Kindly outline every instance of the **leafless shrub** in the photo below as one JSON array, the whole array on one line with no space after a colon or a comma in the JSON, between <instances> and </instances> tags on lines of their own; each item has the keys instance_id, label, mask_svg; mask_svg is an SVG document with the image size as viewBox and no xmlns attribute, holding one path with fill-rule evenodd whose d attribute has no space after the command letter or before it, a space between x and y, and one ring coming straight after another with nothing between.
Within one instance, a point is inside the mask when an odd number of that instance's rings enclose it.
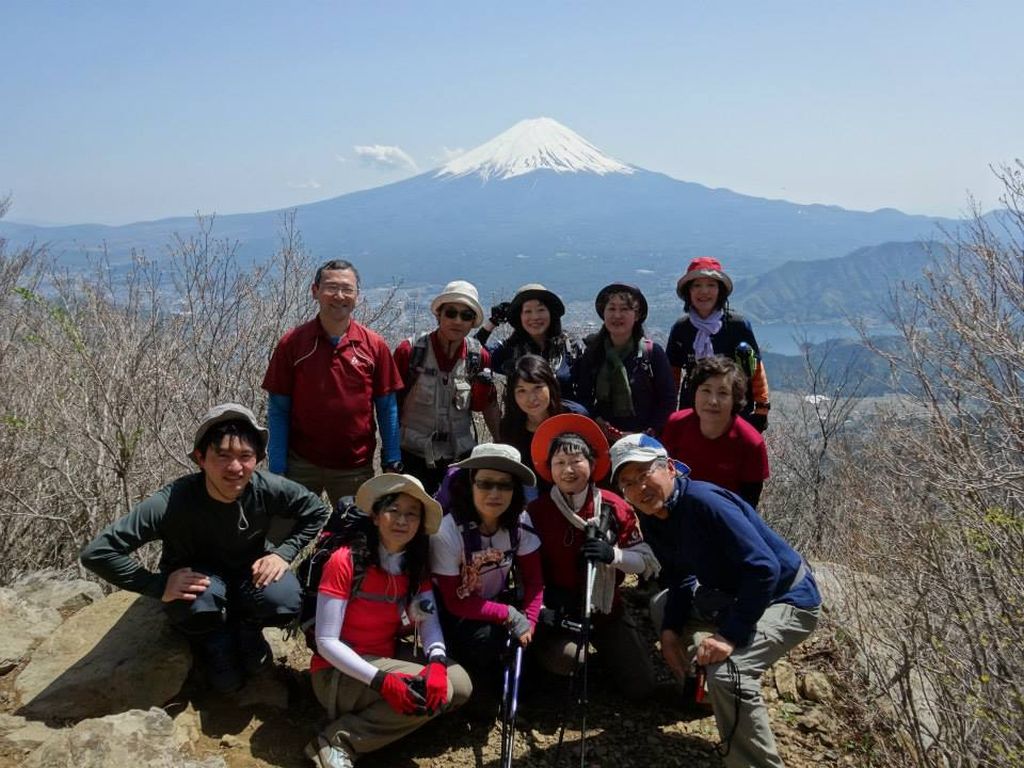
<instances>
[{"instance_id":1,"label":"leafless shrub","mask_svg":"<svg viewBox=\"0 0 1024 768\"><path fill-rule=\"evenodd\" d=\"M794 397L777 397L772 413L773 428L766 434L771 453L771 477L762 504L762 512L777 530L808 556L829 559L839 558L850 541L855 513L847 494L846 473L858 448L857 433L847 428L859 400L860 382L855 375L853 361L832 373L829 364L832 346L818 349L807 343L802 345L806 387Z\"/></svg>"},{"instance_id":2,"label":"leafless shrub","mask_svg":"<svg viewBox=\"0 0 1024 768\"><path fill-rule=\"evenodd\" d=\"M266 400L260 386L272 349L286 329L313 316L315 309L309 289L314 267L304 249L292 214L282 220L280 246L263 264L241 264L235 243L214 237L214 220L200 218L198 234L174 239L158 263L139 252L125 265L97 259L88 275L63 273L47 266L38 248L8 254L0 242L0 349L5 373L0 388L0 582L43 565L74 569L78 549L98 530L156 488L193 467L185 454L197 416L213 403L234 400L263 412ZM385 332L395 319L392 292L359 310Z\"/></svg>"},{"instance_id":3,"label":"leafless shrub","mask_svg":"<svg viewBox=\"0 0 1024 768\"><path fill-rule=\"evenodd\" d=\"M975 213L960 231L950 233L948 248L921 286L906 288L894 297L892 321L903 343L897 348L865 342L892 367L893 379L910 385L901 396L887 400L853 436L830 428L843 417L843 409L805 414L800 434L775 438L772 444L781 478L795 478L766 496L766 511L776 524L787 514L807 517L792 529L814 555L829 537L838 537L829 549L855 574L845 584L852 597L846 617L857 668L866 674L869 703L897 737L874 746L874 753L892 764L923 766L1024 765L1024 246L1024 167L1020 162L997 171L1004 185L1006 212L997 216Z\"/></svg>"}]
</instances>

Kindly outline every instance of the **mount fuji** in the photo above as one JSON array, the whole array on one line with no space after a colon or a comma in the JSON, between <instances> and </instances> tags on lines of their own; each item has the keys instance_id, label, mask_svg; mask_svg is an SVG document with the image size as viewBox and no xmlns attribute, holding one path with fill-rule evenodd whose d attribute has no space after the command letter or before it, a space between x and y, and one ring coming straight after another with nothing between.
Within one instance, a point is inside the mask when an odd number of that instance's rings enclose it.
<instances>
[{"instance_id":1,"label":"mount fuji","mask_svg":"<svg viewBox=\"0 0 1024 768\"><path fill-rule=\"evenodd\" d=\"M861 247L887 242L934 239L938 225L954 226L953 220L907 215L891 208L870 212L757 198L680 180L614 159L559 122L545 117L521 121L498 136L442 166L400 182L296 207L296 224L316 260L341 257L354 261L369 286L401 279L406 286L443 283L456 277L476 281L485 297L495 291L508 292L524 282L543 282L570 299L589 299L601 285L616 279L631 282L674 302L674 282L690 258L703 254L717 255L735 276L756 275L786 262L839 257ZM188 235L197 229L191 218L173 218L114 227L93 225L47 228L0 222L0 235L17 244L32 240L49 243L52 252L72 267L104 243L111 260L127 260L132 249L144 249L152 256L162 253L175 234ZM213 236L238 241L240 256L263 261L277 246L283 210L217 216Z\"/></svg>"},{"instance_id":2,"label":"mount fuji","mask_svg":"<svg viewBox=\"0 0 1024 768\"><path fill-rule=\"evenodd\" d=\"M450 162L434 174L434 178L477 176L485 181L492 178L503 180L540 170L550 170L559 173L592 173L600 176L611 173L632 174L635 169L609 157L571 130L550 118L543 117L522 121L493 139Z\"/></svg>"}]
</instances>

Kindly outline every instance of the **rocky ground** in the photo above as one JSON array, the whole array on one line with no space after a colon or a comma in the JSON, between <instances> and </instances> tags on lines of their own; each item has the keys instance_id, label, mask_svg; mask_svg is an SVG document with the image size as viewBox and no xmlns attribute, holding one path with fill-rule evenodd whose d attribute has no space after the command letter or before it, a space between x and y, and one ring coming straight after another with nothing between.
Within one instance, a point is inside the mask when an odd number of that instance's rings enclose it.
<instances>
[{"instance_id":1,"label":"rocky ground","mask_svg":"<svg viewBox=\"0 0 1024 768\"><path fill-rule=\"evenodd\" d=\"M0 591L0 605L6 624L0 646L0 766L168 766L245 768L308 765L301 751L325 715L312 695L305 667L309 658L300 643L271 632L277 662L236 694L227 698L207 692L190 671L188 648L165 629L157 606L121 592L104 597L95 584L35 578ZM599 661L594 661L590 702L587 711L587 766L721 766L715 750L717 737L713 719L671 693L668 672L657 658L659 672L667 684L656 700L640 706L623 701L605 685ZM826 627L767 674L763 686L783 758L788 766L865 765L870 762L860 746L863 742L834 689L847 685L835 674L832 632ZM443 766L461 768L498 765L500 735L489 708L473 701L460 712L439 719L405 740L360 760L360 766ZM560 723L567 721L561 764L579 765L580 707L567 699L566 682L531 671L531 686L521 701L515 764L537 766L555 764ZM641 612L646 599L634 585L626 589L628 603L654 647L654 633Z\"/></svg>"}]
</instances>

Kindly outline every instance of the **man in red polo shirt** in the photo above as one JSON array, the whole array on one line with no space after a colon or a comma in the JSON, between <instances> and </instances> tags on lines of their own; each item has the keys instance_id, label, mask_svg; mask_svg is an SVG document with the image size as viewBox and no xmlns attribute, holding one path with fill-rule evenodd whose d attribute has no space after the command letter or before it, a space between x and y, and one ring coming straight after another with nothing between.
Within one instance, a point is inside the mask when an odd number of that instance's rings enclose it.
<instances>
[{"instance_id":1,"label":"man in red polo shirt","mask_svg":"<svg viewBox=\"0 0 1024 768\"><path fill-rule=\"evenodd\" d=\"M354 266L346 260L331 260L317 270L311 289L320 309L316 318L287 332L276 347L262 385L269 395L268 419L271 435L268 456L271 471L298 481L317 494L326 491L333 505L341 497L354 495L359 486L373 476L373 459L376 446L374 414L382 436L382 462L384 471L401 472L396 392L402 388L402 381L384 338L353 320L352 313L358 302L359 276Z\"/></svg>"}]
</instances>

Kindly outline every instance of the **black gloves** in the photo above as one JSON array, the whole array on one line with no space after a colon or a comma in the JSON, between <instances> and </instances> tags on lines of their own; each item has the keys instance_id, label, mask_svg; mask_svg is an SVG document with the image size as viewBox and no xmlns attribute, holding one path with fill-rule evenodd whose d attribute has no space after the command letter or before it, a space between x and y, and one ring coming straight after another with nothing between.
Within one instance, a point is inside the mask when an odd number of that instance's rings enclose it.
<instances>
[{"instance_id":1,"label":"black gloves","mask_svg":"<svg viewBox=\"0 0 1024 768\"><path fill-rule=\"evenodd\" d=\"M768 424L768 415L766 414L753 413L748 416L747 420L759 433L763 433L766 431Z\"/></svg>"},{"instance_id":2,"label":"black gloves","mask_svg":"<svg viewBox=\"0 0 1024 768\"><path fill-rule=\"evenodd\" d=\"M495 326L501 325L502 323L507 321L511 305L510 302L502 302L491 307L489 321Z\"/></svg>"},{"instance_id":3,"label":"black gloves","mask_svg":"<svg viewBox=\"0 0 1024 768\"><path fill-rule=\"evenodd\" d=\"M602 538L592 538L585 541L580 552L587 561L598 563L597 562L608 564L612 563L614 559L614 547Z\"/></svg>"}]
</instances>

